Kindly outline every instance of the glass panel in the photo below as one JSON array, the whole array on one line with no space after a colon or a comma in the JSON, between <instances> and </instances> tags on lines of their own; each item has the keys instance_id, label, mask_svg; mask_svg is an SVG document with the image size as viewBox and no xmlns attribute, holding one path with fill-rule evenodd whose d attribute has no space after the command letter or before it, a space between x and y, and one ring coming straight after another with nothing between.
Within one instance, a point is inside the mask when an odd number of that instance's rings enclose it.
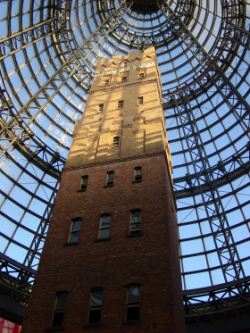
<instances>
[{"instance_id":1,"label":"glass panel","mask_svg":"<svg viewBox=\"0 0 250 333\"><path fill-rule=\"evenodd\" d=\"M134 304L139 303L140 297L140 287L135 285L136 286L130 286L128 289L128 304Z\"/></svg>"}]
</instances>

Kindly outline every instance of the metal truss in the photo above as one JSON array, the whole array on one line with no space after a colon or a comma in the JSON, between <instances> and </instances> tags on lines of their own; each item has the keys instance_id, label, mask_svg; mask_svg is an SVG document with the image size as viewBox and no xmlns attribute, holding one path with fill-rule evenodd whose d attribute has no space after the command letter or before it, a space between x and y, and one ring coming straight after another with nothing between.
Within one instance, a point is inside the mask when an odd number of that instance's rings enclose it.
<instances>
[{"instance_id":1,"label":"metal truss","mask_svg":"<svg viewBox=\"0 0 250 333\"><path fill-rule=\"evenodd\" d=\"M233 24L236 17L234 13L242 14L243 8L234 1L227 0L222 2L222 8L230 13L224 17L226 18L223 25L224 31L223 37L219 37L219 42L216 46L216 53L211 56L185 26L177 15L166 3L164 10L167 10L168 18L173 21L173 25L179 27L175 33L178 38L182 38L184 42L197 59L201 62L205 62L203 71L194 79L194 83L191 85L186 84L173 94L169 93L165 107L166 111L170 105L177 109L178 107L183 108L183 113L186 113L184 105L194 98L197 93L197 89L207 89L207 84L213 84L217 90L223 94L225 102L245 129L246 135L250 138L249 128L250 126L250 107L242 95L237 90L225 74L225 67L232 61L226 57L228 53L231 58L238 46L236 41L242 41L239 37L240 31ZM206 165L203 170L191 175L189 174L184 178L176 180L176 184L185 182L183 187L187 189L190 194L199 191L207 190L212 187L219 186L224 182L245 173L249 173L249 168L250 152L249 154L250 140L249 143L243 151L232 156L231 160L221 161L215 166ZM243 33L243 41L245 45L249 44L250 38L250 34ZM238 164L241 168L231 173L230 171ZM204 172L210 175L212 181L209 183ZM180 196L188 192L180 192L176 194ZM199 180L198 188L194 188ZM220 175L222 176L219 181Z\"/></svg>"},{"instance_id":2,"label":"metal truss","mask_svg":"<svg viewBox=\"0 0 250 333\"><path fill-rule=\"evenodd\" d=\"M250 143L247 146L241 149L238 153L227 159L223 161L218 162L215 166L209 167L205 170L201 169L201 170L194 174L186 174L184 177L176 178L174 183L175 195L177 199L179 199L193 195L201 194L201 193L209 191L209 190L218 188L227 183L243 175L249 174L250 170ZM208 178L213 180L212 181L208 181L207 177Z\"/></svg>"},{"instance_id":3,"label":"metal truss","mask_svg":"<svg viewBox=\"0 0 250 333\"><path fill-rule=\"evenodd\" d=\"M31 44L35 43L42 39L50 36L53 32L53 22L56 18L51 18L41 22L40 22L22 30L0 39L0 62L18 52L22 49L27 47Z\"/></svg>"},{"instance_id":4,"label":"metal truss","mask_svg":"<svg viewBox=\"0 0 250 333\"><path fill-rule=\"evenodd\" d=\"M31 143L34 149L30 150L24 143L31 140L34 136L30 129L26 129L33 123L40 112L51 102L58 92L69 78L74 76L85 88L87 92L91 85L93 78L93 73L88 69L85 61L88 56L93 44L99 43L100 39L104 37L119 26L119 17L123 14L125 1L118 10L112 11L112 15L102 23L102 24L85 42L83 48L76 50L72 50L72 52L64 56L64 61L62 65L51 77L32 97L22 108L15 113L7 101L4 95L4 90L2 90L2 99L4 108L1 113L1 131L4 136L4 141L8 140L10 148L15 145L30 159L37 159L39 166L55 177L59 177L59 173L62 169L64 161L57 152L49 152L45 145L37 146L38 139ZM33 42L37 40L32 40L34 31L41 38L46 35L47 28L47 24L52 22L52 20L46 20L46 23L39 24L35 27L22 31L2 40L4 46L8 45L11 49L10 53L5 52L5 56L12 55L13 44L17 50L20 45L18 45L19 37L22 36L24 42ZM67 2L64 7L56 7L55 16L59 19L58 23L59 31L65 33L66 22L63 20L68 17L67 12ZM6 153L9 149L5 147L2 153ZM63 12L62 8L66 9Z\"/></svg>"},{"instance_id":5,"label":"metal truss","mask_svg":"<svg viewBox=\"0 0 250 333\"><path fill-rule=\"evenodd\" d=\"M210 222L213 233L214 240L222 269L225 276L226 281L236 280L245 275L241 264L239 255L232 236L230 228L218 190L212 186L209 185L214 182L213 173L208 173L207 171L210 167L197 126L195 120L192 109L189 105L189 103L183 96L183 103L175 108L177 118L180 123L191 156L194 169L196 173L202 173L208 190L201 193L206 211L208 221ZM187 182L191 181L188 174L187 176ZM196 180L200 186L199 179Z\"/></svg>"},{"instance_id":6,"label":"metal truss","mask_svg":"<svg viewBox=\"0 0 250 333\"><path fill-rule=\"evenodd\" d=\"M183 297L186 316L187 319L196 316L208 315L213 313L224 312L231 309L237 308L241 309L245 306L249 306L250 302L250 278L245 279L241 280L216 286L216 288L212 287L204 289L198 289L184 293Z\"/></svg>"},{"instance_id":7,"label":"metal truss","mask_svg":"<svg viewBox=\"0 0 250 333\"><path fill-rule=\"evenodd\" d=\"M173 26L169 24L167 18L165 23L156 27L156 29L149 32L131 31L131 26L128 22L124 21L122 25L117 29L115 30L113 36L119 41L121 38L129 47L142 49L148 45L153 45L159 47L163 45L170 40L174 38L173 30ZM187 1L182 0L177 3L175 10L177 14L181 19L184 25L188 25L192 18L195 6L195 2L193 0Z\"/></svg>"},{"instance_id":8,"label":"metal truss","mask_svg":"<svg viewBox=\"0 0 250 333\"><path fill-rule=\"evenodd\" d=\"M28 159L34 163L36 163L42 169L54 177L59 177L61 171L64 165L64 161L59 154L52 151L46 146L36 138L35 139L32 131L25 126L22 119L15 117L11 103L8 97L5 90L0 90L1 107L0 110L0 159L4 156L11 150L15 148L19 149L22 154Z\"/></svg>"},{"instance_id":9,"label":"metal truss","mask_svg":"<svg viewBox=\"0 0 250 333\"><path fill-rule=\"evenodd\" d=\"M238 3L233 0L224 0L222 3L222 8L224 15L223 25L216 46L209 52L202 46L198 40L187 28L183 23L178 15L166 4L162 7L169 20L172 27L175 27L172 32L177 38L181 38L187 47L199 61L204 66L194 75L192 84L180 86L174 91L168 91L166 98L166 107L172 106L172 99L174 100L183 94L192 99L203 91L207 89L211 84L215 84L218 90L223 89L224 94L241 113L245 110L249 110L249 106L244 99L235 88L226 75L225 72L232 61L240 45L249 45L250 33L240 28L244 23L243 17L244 7L242 3ZM249 127L249 117L246 121Z\"/></svg>"}]
</instances>

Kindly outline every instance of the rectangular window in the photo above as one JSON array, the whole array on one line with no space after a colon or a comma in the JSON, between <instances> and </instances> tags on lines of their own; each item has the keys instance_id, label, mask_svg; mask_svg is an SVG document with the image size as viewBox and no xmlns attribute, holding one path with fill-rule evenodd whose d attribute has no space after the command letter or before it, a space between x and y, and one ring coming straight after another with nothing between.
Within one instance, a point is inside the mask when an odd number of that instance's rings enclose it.
<instances>
[{"instance_id":1,"label":"rectangular window","mask_svg":"<svg viewBox=\"0 0 250 333\"><path fill-rule=\"evenodd\" d=\"M124 105L124 101L123 100L119 100L118 103L118 109L122 109Z\"/></svg>"},{"instance_id":2,"label":"rectangular window","mask_svg":"<svg viewBox=\"0 0 250 333\"><path fill-rule=\"evenodd\" d=\"M142 68L138 69L137 69L136 73L137 77L137 79L141 80L145 78L146 76L146 70Z\"/></svg>"},{"instance_id":3,"label":"rectangular window","mask_svg":"<svg viewBox=\"0 0 250 333\"><path fill-rule=\"evenodd\" d=\"M82 220L81 217L77 217L77 218L72 219L68 240L68 243L71 244L75 244L79 243L80 239L80 232Z\"/></svg>"},{"instance_id":4,"label":"rectangular window","mask_svg":"<svg viewBox=\"0 0 250 333\"><path fill-rule=\"evenodd\" d=\"M114 184L114 178L115 172L112 170L108 171L107 170L105 185L107 187L112 187Z\"/></svg>"},{"instance_id":5,"label":"rectangular window","mask_svg":"<svg viewBox=\"0 0 250 333\"><path fill-rule=\"evenodd\" d=\"M115 147L119 147L120 141L120 137L119 136L115 136L114 138L113 136L113 146Z\"/></svg>"},{"instance_id":6,"label":"rectangular window","mask_svg":"<svg viewBox=\"0 0 250 333\"><path fill-rule=\"evenodd\" d=\"M129 322L136 322L140 320L140 285L129 285L127 289L127 304L126 321Z\"/></svg>"},{"instance_id":7,"label":"rectangular window","mask_svg":"<svg viewBox=\"0 0 250 333\"><path fill-rule=\"evenodd\" d=\"M104 85L109 85L111 82L112 76L110 75L108 75L103 78Z\"/></svg>"},{"instance_id":8,"label":"rectangular window","mask_svg":"<svg viewBox=\"0 0 250 333\"><path fill-rule=\"evenodd\" d=\"M98 237L99 240L103 240L110 239L111 223L111 216L108 214L102 214L99 220L99 224Z\"/></svg>"},{"instance_id":9,"label":"rectangular window","mask_svg":"<svg viewBox=\"0 0 250 333\"><path fill-rule=\"evenodd\" d=\"M134 183L138 183L142 181L142 168L139 166L138 166L134 168L133 177L133 181Z\"/></svg>"},{"instance_id":10,"label":"rectangular window","mask_svg":"<svg viewBox=\"0 0 250 333\"><path fill-rule=\"evenodd\" d=\"M85 191L87 190L88 182L88 175L83 175L85 176L81 176L80 183L80 191Z\"/></svg>"},{"instance_id":11,"label":"rectangular window","mask_svg":"<svg viewBox=\"0 0 250 333\"><path fill-rule=\"evenodd\" d=\"M98 108L99 112L103 112L104 110L104 104L102 103L98 105Z\"/></svg>"},{"instance_id":12,"label":"rectangular window","mask_svg":"<svg viewBox=\"0 0 250 333\"><path fill-rule=\"evenodd\" d=\"M132 209L130 213L130 217L129 234L131 236L137 236L141 235L142 228L141 221L141 210L139 209Z\"/></svg>"},{"instance_id":13,"label":"rectangular window","mask_svg":"<svg viewBox=\"0 0 250 333\"><path fill-rule=\"evenodd\" d=\"M128 81L128 77L129 76L125 75L121 77L121 82L123 82L123 83Z\"/></svg>"},{"instance_id":14,"label":"rectangular window","mask_svg":"<svg viewBox=\"0 0 250 333\"><path fill-rule=\"evenodd\" d=\"M120 63L121 70L122 69L127 69L128 67L128 61L124 60L126 61Z\"/></svg>"},{"instance_id":15,"label":"rectangular window","mask_svg":"<svg viewBox=\"0 0 250 333\"><path fill-rule=\"evenodd\" d=\"M90 293L89 308L89 323L92 324L96 324L100 323L102 318L103 298L103 288L97 287L99 288L92 288Z\"/></svg>"},{"instance_id":16,"label":"rectangular window","mask_svg":"<svg viewBox=\"0 0 250 333\"><path fill-rule=\"evenodd\" d=\"M144 101L143 96L139 96L141 97L138 97L138 105L143 105Z\"/></svg>"},{"instance_id":17,"label":"rectangular window","mask_svg":"<svg viewBox=\"0 0 250 333\"><path fill-rule=\"evenodd\" d=\"M142 71L138 73L138 78L141 80L145 78L145 72Z\"/></svg>"},{"instance_id":18,"label":"rectangular window","mask_svg":"<svg viewBox=\"0 0 250 333\"><path fill-rule=\"evenodd\" d=\"M66 291L58 291L60 292L56 292L55 304L54 305L53 320L52 325L53 327L57 327L59 328L63 326L64 319L65 315L65 309L68 296L68 292Z\"/></svg>"}]
</instances>

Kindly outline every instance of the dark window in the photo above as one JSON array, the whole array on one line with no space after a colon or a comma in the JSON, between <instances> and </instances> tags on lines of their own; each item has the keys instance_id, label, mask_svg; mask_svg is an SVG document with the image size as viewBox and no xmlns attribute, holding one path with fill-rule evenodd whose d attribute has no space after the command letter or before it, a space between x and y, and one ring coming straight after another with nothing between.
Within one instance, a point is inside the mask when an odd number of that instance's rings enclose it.
<instances>
[{"instance_id":1,"label":"dark window","mask_svg":"<svg viewBox=\"0 0 250 333\"><path fill-rule=\"evenodd\" d=\"M139 80L140 79L144 79L145 77L145 73L143 72L139 72L138 75Z\"/></svg>"},{"instance_id":2,"label":"dark window","mask_svg":"<svg viewBox=\"0 0 250 333\"><path fill-rule=\"evenodd\" d=\"M138 97L138 105L142 105L144 103L143 96L139 96L141 97Z\"/></svg>"},{"instance_id":3,"label":"dark window","mask_svg":"<svg viewBox=\"0 0 250 333\"><path fill-rule=\"evenodd\" d=\"M123 100L119 100L118 103L118 109L122 109L124 105L124 101Z\"/></svg>"},{"instance_id":4,"label":"dark window","mask_svg":"<svg viewBox=\"0 0 250 333\"><path fill-rule=\"evenodd\" d=\"M82 191L86 191L88 184L88 175L83 175L85 176L81 176L80 183L80 190Z\"/></svg>"},{"instance_id":5,"label":"dark window","mask_svg":"<svg viewBox=\"0 0 250 333\"><path fill-rule=\"evenodd\" d=\"M111 171L107 171L105 185L106 187L110 187L113 186L114 182L114 177L115 173L112 169Z\"/></svg>"},{"instance_id":6,"label":"dark window","mask_svg":"<svg viewBox=\"0 0 250 333\"><path fill-rule=\"evenodd\" d=\"M97 287L99 288L92 288L90 293L89 310L89 323L92 324L97 324L101 322L101 316L103 305L103 288Z\"/></svg>"},{"instance_id":7,"label":"dark window","mask_svg":"<svg viewBox=\"0 0 250 333\"><path fill-rule=\"evenodd\" d=\"M98 105L98 108L99 112L103 112L104 110L104 104L102 103Z\"/></svg>"},{"instance_id":8,"label":"dark window","mask_svg":"<svg viewBox=\"0 0 250 333\"><path fill-rule=\"evenodd\" d=\"M63 325L65 314L65 308L67 300L68 294L68 292L66 291L60 291L56 293L56 297L54 306L53 319L52 326L55 327L62 327Z\"/></svg>"},{"instance_id":9,"label":"dark window","mask_svg":"<svg viewBox=\"0 0 250 333\"><path fill-rule=\"evenodd\" d=\"M141 218L141 210L139 209L132 209L130 213L130 220L129 231L129 235L133 236L137 236L141 234L142 227Z\"/></svg>"},{"instance_id":10,"label":"dark window","mask_svg":"<svg viewBox=\"0 0 250 333\"><path fill-rule=\"evenodd\" d=\"M108 214L102 214L99 220L99 224L98 237L99 240L105 240L110 238L111 220L111 216Z\"/></svg>"},{"instance_id":11,"label":"dark window","mask_svg":"<svg viewBox=\"0 0 250 333\"><path fill-rule=\"evenodd\" d=\"M72 219L72 221L70 226L70 230L68 239L68 243L71 244L75 244L79 243L80 237L80 232L82 220L80 217L79 217Z\"/></svg>"},{"instance_id":12,"label":"dark window","mask_svg":"<svg viewBox=\"0 0 250 333\"><path fill-rule=\"evenodd\" d=\"M125 75L121 77L121 81L123 82L127 82L128 78L128 77L129 76Z\"/></svg>"},{"instance_id":13,"label":"dark window","mask_svg":"<svg viewBox=\"0 0 250 333\"><path fill-rule=\"evenodd\" d=\"M141 69L142 70L137 71L137 78L140 80L144 79L146 77L145 70Z\"/></svg>"},{"instance_id":14,"label":"dark window","mask_svg":"<svg viewBox=\"0 0 250 333\"><path fill-rule=\"evenodd\" d=\"M105 85L109 85L111 82L111 76L106 76L104 79L104 83Z\"/></svg>"},{"instance_id":15,"label":"dark window","mask_svg":"<svg viewBox=\"0 0 250 333\"><path fill-rule=\"evenodd\" d=\"M140 285L129 285L127 289L127 306L126 321L129 322L136 322L140 320Z\"/></svg>"},{"instance_id":16,"label":"dark window","mask_svg":"<svg viewBox=\"0 0 250 333\"><path fill-rule=\"evenodd\" d=\"M139 166L138 166L134 168L133 177L133 182L134 182L138 183L142 181L142 168Z\"/></svg>"},{"instance_id":17,"label":"dark window","mask_svg":"<svg viewBox=\"0 0 250 333\"><path fill-rule=\"evenodd\" d=\"M120 137L119 136L115 136L113 139L113 144L115 147L119 146L120 142Z\"/></svg>"}]
</instances>

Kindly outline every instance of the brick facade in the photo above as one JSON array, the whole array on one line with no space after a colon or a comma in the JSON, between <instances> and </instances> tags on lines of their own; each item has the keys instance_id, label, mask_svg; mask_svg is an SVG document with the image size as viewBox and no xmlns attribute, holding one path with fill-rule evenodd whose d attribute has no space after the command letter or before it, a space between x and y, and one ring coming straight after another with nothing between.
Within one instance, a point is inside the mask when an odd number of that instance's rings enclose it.
<instances>
[{"instance_id":1,"label":"brick facade","mask_svg":"<svg viewBox=\"0 0 250 333\"><path fill-rule=\"evenodd\" d=\"M79 142L81 136L87 129L83 127L88 123L83 121L81 130L77 130L69 159L62 177L60 188L57 196L48 237L40 266L38 278L36 282L26 316L23 333L38 333L62 330L67 333L74 333L98 331L104 333L132 332L177 333L184 333L184 325L178 257L178 249L176 216L171 181L169 156L162 134L162 121L157 121L158 125L153 126L154 132L159 134L153 144L151 139L147 150L147 137L143 149L130 146L126 131L121 131L121 138L127 149L119 148L119 153L111 154L112 141L107 143L105 154L100 157L97 150L90 161L87 154L82 158ZM140 285L140 319L129 323L126 318L127 308L126 299L127 289L130 284ZM89 324L89 297L91 288L103 288L103 303L100 324ZM68 295L64 310L64 320L61 328L52 328L52 322L56 292L67 291ZM104 213L111 215L110 239L106 240L98 239L99 218ZM133 237L129 233L131 209L141 209L141 232ZM68 244L69 231L73 218L82 218L79 243L75 244ZM137 183L133 181L134 167L142 167L142 181ZM106 173L114 170L114 179L113 186L105 186ZM88 183L85 191L80 191L80 178L88 174ZM150 132L146 118L143 131ZM90 136L90 142L95 142L94 136ZM132 145L137 145L135 140Z\"/></svg>"}]
</instances>

